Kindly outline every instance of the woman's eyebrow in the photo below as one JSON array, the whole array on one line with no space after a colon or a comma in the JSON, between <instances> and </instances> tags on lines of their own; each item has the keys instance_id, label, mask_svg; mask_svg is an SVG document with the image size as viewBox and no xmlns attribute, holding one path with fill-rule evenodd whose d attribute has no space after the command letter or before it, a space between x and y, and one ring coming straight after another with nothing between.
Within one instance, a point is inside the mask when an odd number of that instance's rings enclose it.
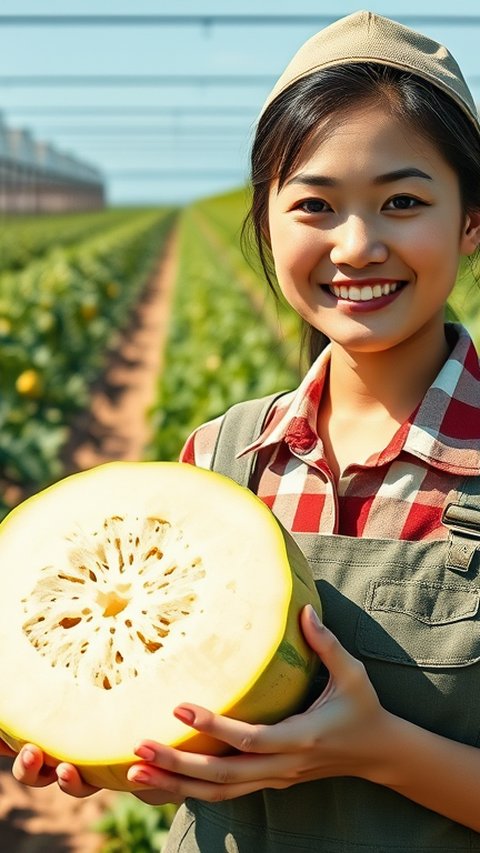
<instances>
[{"instance_id":1,"label":"woman's eyebrow","mask_svg":"<svg viewBox=\"0 0 480 853\"><path fill-rule=\"evenodd\" d=\"M381 185L401 180L407 178L416 177L431 181L432 177L416 167L405 167L377 176L373 180L373 184L377 185ZM300 184L317 187L336 187L341 186L342 182L328 176L303 173L299 173L286 182L286 186L293 184Z\"/></svg>"},{"instance_id":2,"label":"woman's eyebrow","mask_svg":"<svg viewBox=\"0 0 480 853\"><path fill-rule=\"evenodd\" d=\"M415 167L405 167L376 177L373 181L374 184L383 184L412 177L416 177L432 181L432 176Z\"/></svg>"}]
</instances>

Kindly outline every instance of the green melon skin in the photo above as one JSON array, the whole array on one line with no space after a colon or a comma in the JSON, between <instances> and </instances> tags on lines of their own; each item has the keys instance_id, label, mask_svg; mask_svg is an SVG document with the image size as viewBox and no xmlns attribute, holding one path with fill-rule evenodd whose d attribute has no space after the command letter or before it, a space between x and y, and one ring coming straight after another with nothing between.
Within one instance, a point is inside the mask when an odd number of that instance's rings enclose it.
<instances>
[{"instance_id":1,"label":"green melon skin","mask_svg":"<svg viewBox=\"0 0 480 853\"><path fill-rule=\"evenodd\" d=\"M247 722L272 724L304 708L319 659L303 638L299 619L302 608L310 603L321 619L321 604L307 560L295 542L260 499L225 476L181 463L108 463L66 478L19 505L0 525L0 581L5 591L0 602L0 679L4 688L0 697L0 737L17 752L27 742L38 744L50 765L65 761L74 764L89 785L130 792L146 787L127 780L127 769L138 760L133 751L139 740L149 738L190 752L224 754L230 748L174 719L173 708L182 701L203 705L216 713ZM135 540L131 530L143 530Z\"/></svg>"}]
</instances>

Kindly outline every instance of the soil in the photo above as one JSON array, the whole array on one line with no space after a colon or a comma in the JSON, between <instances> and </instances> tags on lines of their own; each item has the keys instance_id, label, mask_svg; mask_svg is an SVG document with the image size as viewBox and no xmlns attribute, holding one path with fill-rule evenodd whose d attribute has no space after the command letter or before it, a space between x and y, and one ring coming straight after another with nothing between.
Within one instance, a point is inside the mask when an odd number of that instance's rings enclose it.
<instances>
[{"instance_id":1,"label":"soil","mask_svg":"<svg viewBox=\"0 0 480 853\"><path fill-rule=\"evenodd\" d=\"M64 454L66 472L83 470L103 462L117 460L140 461L149 442L148 410L155 398L157 380L163 365L163 354L176 269L176 233L171 234L156 270L149 281L115 350L109 358L104 373L92 389L90 410L78 417L72 427L70 440ZM0 853L100 853L104 838L92 830L92 826L115 798L115 792L101 791L85 799L77 799L67 796L55 785L40 789L19 785L10 773L11 760L0 757Z\"/></svg>"},{"instance_id":2,"label":"soil","mask_svg":"<svg viewBox=\"0 0 480 853\"><path fill-rule=\"evenodd\" d=\"M104 373L92 389L90 409L80 415L71 426L71 437L63 455L66 471L84 470L95 465L114 460L137 461L141 459L149 441L148 410L155 398L157 380L161 370L176 268L176 253L177 237L174 231L167 242L157 270L148 283L115 350L109 358Z\"/></svg>"}]
</instances>

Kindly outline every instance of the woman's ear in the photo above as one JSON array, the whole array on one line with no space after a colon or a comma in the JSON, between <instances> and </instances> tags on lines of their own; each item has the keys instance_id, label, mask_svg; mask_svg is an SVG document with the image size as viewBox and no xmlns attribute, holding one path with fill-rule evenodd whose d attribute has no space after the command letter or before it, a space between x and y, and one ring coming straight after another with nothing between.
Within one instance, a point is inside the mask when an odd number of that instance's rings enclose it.
<instances>
[{"instance_id":1,"label":"woman's ear","mask_svg":"<svg viewBox=\"0 0 480 853\"><path fill-rule=\"evenodd\" d=\"M480 210L474 211L467 213L462 231L460 247L461 253L466 255L470 255L477 249L480 244Z\"/></svg>"}]
</instances>

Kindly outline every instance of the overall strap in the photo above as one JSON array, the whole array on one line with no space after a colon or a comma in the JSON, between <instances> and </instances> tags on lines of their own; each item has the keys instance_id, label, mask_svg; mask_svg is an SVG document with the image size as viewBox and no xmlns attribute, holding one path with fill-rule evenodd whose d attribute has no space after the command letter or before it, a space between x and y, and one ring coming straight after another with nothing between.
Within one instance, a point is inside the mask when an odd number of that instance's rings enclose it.
<instances>
[{"instance_id":1,"label":"overall strap","mask_svg":"<svg viewBox=\"0 0 480 853\"><path fill-rule=\"evenodd\" d=\"M235 404L227 410L224 416L214 449L210 466L212 470L226 475L233 479L241 485L248 487L255 463L256 453L251 453L239 459L235 458L237 453L253 441L256 436L260 434L268 413L277 399L287 392L281 391L264 397Z\"/></svg>"},{"instance_id":2,"label":"overall strap","mask_svg":"<svg viewBox=\"0 0 480 853\"><path fill-rule=\"evenodd\" d=\"M457 500L445 506L442 517L442 521L449 529L448 544L446 564L447 568L464 572L469 570L475 551L480 548L480 475L466 477L461 486Z\"/></svg>"}]
</instances>

